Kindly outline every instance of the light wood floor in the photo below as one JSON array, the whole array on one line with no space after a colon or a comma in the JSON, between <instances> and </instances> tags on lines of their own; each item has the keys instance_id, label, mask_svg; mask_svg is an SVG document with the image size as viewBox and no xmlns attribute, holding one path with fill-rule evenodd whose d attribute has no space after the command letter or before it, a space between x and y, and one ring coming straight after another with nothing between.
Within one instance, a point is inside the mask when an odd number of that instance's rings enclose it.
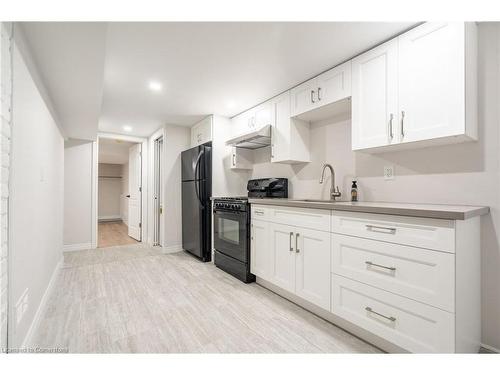
<instances>
[{"instance_id":1,"label":"light wood floor","mask_svg":"<svg viewBox=\"0 0 500 375\"><path fill-rule=\"evenodd\" d=\"M111 221L109 222L99 222L98 227L98 247L105 247L135 244L139 242L128 236L128 228L126 224L121 221Z\"/></svg>"},{"instance_id":2,"label":"light wood floor","mask_svg":"<svg viewBox=\"0 0 500 375\"><path fill-rule=\"evenodd\" d=\"M183 252L165 255L142 244L125 246L65 253L63 266L34 340L34 345L43 348L62 348L74 352L118 353L123 352L166 352L283 353L345 352L356 353L380 352L372 346L256 284L245 284L218 269L211 263L202 263Z\"/></svg>"}]
</instances>

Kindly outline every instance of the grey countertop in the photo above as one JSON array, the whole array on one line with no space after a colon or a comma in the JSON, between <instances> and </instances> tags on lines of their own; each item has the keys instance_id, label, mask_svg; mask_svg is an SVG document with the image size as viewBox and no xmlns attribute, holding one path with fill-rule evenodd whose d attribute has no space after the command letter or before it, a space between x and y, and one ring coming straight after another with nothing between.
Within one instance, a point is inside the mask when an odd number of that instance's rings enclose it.
<instances>
[{"instance_id":1,"label":"grey countertop","mask_svg":"<svg viewBox=\"0 0 500 375\"><path fill-rule=\"evenodd\" d=\"M306 208L325 209L332 210L370 213L407 216L431 218L454 220L464 220L475 216L489 214L489 207L481 206L455 205L422 204L404 203L376 202L348 202L336 201L338 202L315 200L287 199L276 198L272 199L249 198L249 202L252 204L273 205Z\"/></svg>"}]
</instances>

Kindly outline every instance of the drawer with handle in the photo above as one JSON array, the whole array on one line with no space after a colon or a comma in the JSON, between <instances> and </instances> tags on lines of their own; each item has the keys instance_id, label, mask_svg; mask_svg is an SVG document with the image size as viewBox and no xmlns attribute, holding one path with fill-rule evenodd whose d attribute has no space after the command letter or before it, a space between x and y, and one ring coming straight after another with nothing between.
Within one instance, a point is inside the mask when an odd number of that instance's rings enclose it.
<instances>
[{"instance_id":1,"label":"drawer with handle","mask_svg":"<svg viewBox=\"0 0 500 375\"><path fill-rule=\"evenodd\" d=\"M422 353L448 353L454 351L454 314L376 288L365 284L336 275L332 275L332 312L336 315L373 333L402 348L411 352Z\"/></svg>"},{"instance_id":2,"label":"drawer with handle","mask_svg":"<svg viewBox=\"0 0 500 375\"><path fill-rule=\"evenodd\" d=\"M265 206L252 204L251 207L251 218L256 219L262 220L266 220L268 218L269 214L269 208Z\"/></svg>"},{"instance_id":3,"label":"drawer with handle","mask_svg":"<svg viewBox=\"0 0 500 375\"><path fill-rule=\"evenodd\" d=\"M336 274L380 288L451 312L455 311L454 301L455 259L454 254L424 249L343 235L332 234L332 272Z\"/></svg>"},{"instance_id":4,"label":"drawer with handle","mask_svg":"<svg viewBox=\"0 0 500 375\"><path fill-rule=\"evenodd\" d=\"M422 218L364 213L342 212L334 211L332 214L332 232L347 235L402 244L412 246L454 253L455 249L455 232L454 221L448 220Z\"/></svg>"}]
</instances>

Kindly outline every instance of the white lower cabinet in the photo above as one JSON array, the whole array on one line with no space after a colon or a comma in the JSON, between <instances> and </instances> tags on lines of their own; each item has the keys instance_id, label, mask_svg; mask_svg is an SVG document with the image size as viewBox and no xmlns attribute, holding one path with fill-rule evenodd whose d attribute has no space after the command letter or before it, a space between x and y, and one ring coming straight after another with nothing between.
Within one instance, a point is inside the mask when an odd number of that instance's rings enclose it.
<instances>
[{"instance_id":1,"label":"white lower cabinet","mask_svg":"<svg viewBox=\"0 0 500 375\"><path fill-rule=\"evenodd\" d=\"M299 228L295 234L296 269L295 272L296 277L295 284L295 293L300 297L326 310L330 309L330 289L329 285L330 279L330 233L315 230Z\"/></svg>"},{"instance_id":2,"label":"white lower cabinet","mask_svg":"<svg viewBox=\"0 0 500 375\"><path fill-rule=\"evenodd\" d=\"M347 329L355 324L360 330L355 333L368 340L376 338L375 345L392 350L397 347L410 352L431 353L478 352L481 340L480 313L480 218L475 217L464 220L449 220L298 208L274 205L252 205L252 226L251 269L253 273L282 292L287 298L296 297L296 302Z\"/></svg>"},{"instance_id":3,"label":"white lower cabinet","mask_svg":"<svg viewBox=\"0 0 500 375\"><path fill-rule=\"evenodd\" d=\"M428 353L442 353L453 352L455 343L454 330L454 314L382 290L335 274L332 278L332 312L348 321L357 325L411 352Z\"/></svg>"}]
</instances>

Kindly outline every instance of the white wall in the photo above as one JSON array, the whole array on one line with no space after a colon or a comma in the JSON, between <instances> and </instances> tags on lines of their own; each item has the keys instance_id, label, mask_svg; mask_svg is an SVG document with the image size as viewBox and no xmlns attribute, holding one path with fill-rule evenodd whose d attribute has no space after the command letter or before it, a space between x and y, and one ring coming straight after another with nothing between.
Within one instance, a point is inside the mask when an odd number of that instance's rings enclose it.
<instances>
[{"instance_id":1,"label":"white wall","mask_svg":"<svg viewBox=\"0 0 500 375\"><path fill-rule=\"evenodd\" d=\"M64 167L64 244L66 249L77 248L90 248L92 241L92 219L91 215L92 211L92 172L93 146L92 142L84 141L69 140L65 142L64 157L65 164Z\"/></svg>"},{"instance_id":2,"label":"white wall","mask_svg":"<svg viewBox=\"0 0 500 375\"><path fill-rule=\"evenodd\" d=\"M64 162L64 142L60 132L38 90L16 46L14 50L14 85L12 148L11 215L11 275L10 283L11 301L9 317L11 323L9 327L9 347L20 347L31 326L38 308L56 267L62 258L63 236ZM27 288L29 296L28 310L19 324L15 324L14 306Z\"/></svg>"},{"instance_id":3,"label":"white wall","mask_svg":"<svg viewBox=\"0 0 500 375\"><path fill-rule=\"evenodd\" d=\"M98 170L98 216L99 220L120 219L121 217L121 206L122 184L122 178L103 178L103 176L110 177L122 177L122 165L118 164L111 164L99 163Z\"/></svg>"},{"instance_id":4,"label":"white wall","mask_svg":"<svg viewBox=\"0 0 500 375\"><path fill-rule=\"evenodd\" d=\"M311 135L312 163L292 166L269 163L269 149L256 152L256 164L251 178L270 177L290 177L291 197L307 197L328 199L330 179L323 186L318 184L322 163L327 162L334 166L337 176L337 180L345 199L349 194L352 176L358 176L361 200L403 202L484 205L491 207L491 214L482 218L482 339L485 344L500 348L500 250L498 234L500 230L499 163L500 134L499 129L499 98L500 72L499 57L500 45L499 26L495 24L479 24L479 121L480 127L479 142L373 155L352 152L350 148L350 118L343 118L312 125ZM384 165L394 165L396 178L390 182L382 178Z\"/></svg>"}]
</instances>

